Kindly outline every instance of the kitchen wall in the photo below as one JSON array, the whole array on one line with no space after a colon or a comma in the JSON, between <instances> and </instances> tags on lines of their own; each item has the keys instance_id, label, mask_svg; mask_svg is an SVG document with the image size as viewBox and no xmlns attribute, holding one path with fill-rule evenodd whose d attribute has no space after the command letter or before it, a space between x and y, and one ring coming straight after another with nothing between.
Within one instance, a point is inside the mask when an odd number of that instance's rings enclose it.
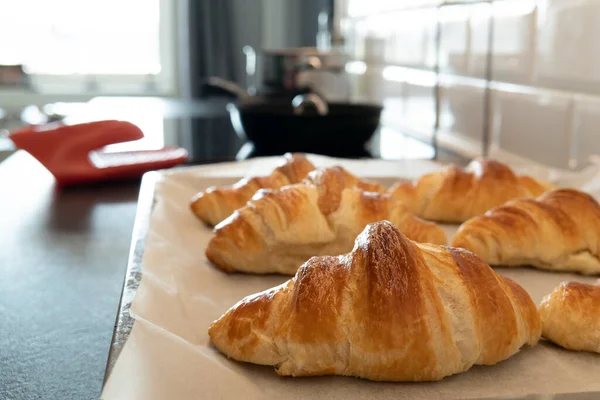
<instances>
[{"instance_id":1,"label":"kitchen wall","mask_svg":"<svg viewBox=\"0 0 600 400\"><path fill-rule=\"evenodd\" d=\"M366 75L382 77L379 95L387 106L384 121L429 141L436 131L441 146L453 149L467 156L476 156L489 151L489 155L508 160L526 158L551 166L579 168L589 164L591 156L600 154L600 33L600 0L529 0L457 1L447 4L442 1L380 0L345 0L343 27L348 47L358 59L366 61Z\"/></svg>"},{"instance_id":2,"label":"kitchen wall","mask_svg":"<svg viewBox=\"0 0 600 400\"><path fill-rule=\"evenodd\" d=\"M202 87L206 77L215 75L245 85L249 84L246 72L246 58L243 50L245 46L250 46L258 52L262 49L272 49L308 46L315 46L318 27L318 15L320 11L328 9L328 0L179 0L178 33L180 60L180 92L186 97L196 97L204 95Z\"/></svg>"},{"instance_id":3,"label":"kitchen wall","mask_svg":"<svg viewBox=\"0 0 600 400\"><path fill-rule=\"evenodd\" d=\"M318 26L317 22L319 12L328 8L327 0L229 0L233 24L232 30L233 48L237 72L236 77L237 81L242 84L246 83L245 58L243 51L244 46L249 45L257 51L261 49L272 49L309 46L315 46Z\"/></svg>"}]
</instances>

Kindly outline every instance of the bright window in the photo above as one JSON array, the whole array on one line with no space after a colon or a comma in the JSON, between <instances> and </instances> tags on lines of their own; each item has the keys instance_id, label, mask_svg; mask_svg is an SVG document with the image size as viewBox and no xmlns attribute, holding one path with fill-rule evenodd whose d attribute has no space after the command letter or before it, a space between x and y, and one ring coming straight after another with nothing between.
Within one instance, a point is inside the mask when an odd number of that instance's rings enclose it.
<instances>
[{"instance_id":1,"label":"bright window","mask_svg":"<svg viewBox=\"0 0 600 400\"><path fill-rule=\"evenodd\" d=\"M23 64L27 73L31 75L36 90L42 92L77 92L86 91L131 93L141 91L168 91L173 88L174 43L174 24L169 22L174 14L170 8L174 2L170 0L104 0L100 1L78 0L0 0L0 64Z\"/></svg>"}]
</instances>

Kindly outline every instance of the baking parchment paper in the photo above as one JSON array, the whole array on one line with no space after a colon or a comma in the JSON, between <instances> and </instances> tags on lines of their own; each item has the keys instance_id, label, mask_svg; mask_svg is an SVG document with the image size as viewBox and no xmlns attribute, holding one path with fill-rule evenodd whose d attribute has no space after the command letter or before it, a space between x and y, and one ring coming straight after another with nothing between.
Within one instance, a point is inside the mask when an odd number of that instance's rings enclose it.
<instances>
[{"instance_id":1,"label":"baking parchment paper","mask_svg":"<svg viewBox=\"0 0 600 400\"><path fill-rule=\"evenodd\" d=\"M203 254L212 232L191 214L188 205L191 195L209 186L232 183L242 176L268 173L281 158L264 158L244 162L176 169L163 173L156 186L155 201L143 257L143 278L130 310L135 322L129 338L122 351L103 390L103 399L301 399L305 398L330 400L356 398L409 399L507 397L539 393L566 393L600 391L600 355L567 351L543 340L535 347L526 347L509 359L492 366L475 366L470 370L433 383L379 383L361 379L335 376L302 378L279 377L271 367L234 362L222 355L209 343L207 327L231 306L247 295L278 285L290 278L285 276L257 276L241 274L226 274L210 265ZM310 156L317 166L342 165L357 175L379 181L387 185L398 179L413 179L442 167L434 162L417 160L395 162L376 160L343 160ZM592 283L596 279L573 274L548 272L527 268L497 268L498 272L515 280L527 290L536 303L562 281L571 280ZM577 173L546 169L540 166L517 166L519 170L567 186L582 188L599 198L600 192L600 168L593 166ZM457 226L444 226L450 237L456 230Z\"/></svg>"}]
</instances>

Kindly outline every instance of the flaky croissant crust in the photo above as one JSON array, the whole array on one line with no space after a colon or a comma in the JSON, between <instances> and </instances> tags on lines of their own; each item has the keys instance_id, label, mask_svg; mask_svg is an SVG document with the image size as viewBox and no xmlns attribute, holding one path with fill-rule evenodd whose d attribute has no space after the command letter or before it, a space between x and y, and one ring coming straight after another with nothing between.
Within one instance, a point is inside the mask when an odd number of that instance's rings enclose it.
<instances>
[{"instance_id":1,"label":"flaky croissant crust","mask_svg":"<svg viewBox=\"0 0 600 400\"><path fill-rule=\"evenodd\" d=\"M286 153L281 164L269 175L245 178L231 186L211 187L194 195L190 202L190 208L195 215L204 222L212 226L216 225L233 213L232 212L246 204L259 189L265 188L276 189L287 185L301 182L309 172L315 169L314 165L302 154L296 153Z\"/></svg>"},{"instance_id":2,"label":"flaky croissant crust","mask_svg":"<svg viewBox=\"0 0 600 400\"><path fill-rule=\"evenodd\" d=\"M494 364L515 354L525 344L534 345L539 339L541 326L536 307L524 289L511 280L501 277L472 253L463 250L411 241L389 222L383 221L368 226L357 238L352 253L333 257L313 257L302 266L293 278L281 285L241 300L210 326L209 333L212 343L223 353L235 360L274 366L278 374L297 376L328 375L346 375L381 381L430 381L467 370L474 364Z\"/></svg>"},{"instance_id":3,"label":"flaky croissant crust","mask_svg":"<svg viewBox=\"0 0 600 400\"><path fill-rule=\"evenodd\" d=\"M235 270L254 273L280 273L293 275L301 264L313 255L337 255L351 251L354 240L367 224L386 219L397 225L409 237L417 241L443 244L447 243L446 235L439 226L415 217L403 204L384 193L385 189L379 185L360 180L339 166L312 171L301 184L287 186L279 190L260 190L247 205L239 209L215 228L215 233L206 250L207 258L217 266L227 271Z\"/></svg>"},{"instance_id":4,"label":"flaky croissant crust","mask_svg":"<svg viewBox=\"0 0 600 400\"><path fill-rule=\"evenodd\" d=\"M600 279L593 285L577 282L563 282L551 293L544 297L539 307L539 312L542 319L543 329L543 337L567 349L600 353Z\"/></svg>"},{"instance_id":5,"label":"flaky croissant crust","mask_svg":"<svg viewBox=\"0 0 600 400\"><path fill-rule=\"evenodd\" d=\"M482 216L474 218L461 225L453 240L453 246L465 248L477 254L491 265L503 265L507 266L530 265L543 269L578 272L585 274L600 274L600 206L593 197L581 191L565 188L552 190L535 199L520 199L511 201L502 206L493 209Z\"/></svg>"},{"instance_id":6,"label":"flaky croissant crust","mask_svg":"<svg viewBox=\"0 0 600 400\"><path fill-rule=\"evenodd\" d=\"M390 192L393 196L402 201L418 216L430 220L448 222L463 222L470 218L483 214L490 209L512 199L536 197L553 186L548 183L540 182L528 176L517 176L506 164L493 160L475 159L464 169L452 165L440 171L425 175L415 182L405 182L399 183L390 188Z\"/></svg>"}]
</instances>

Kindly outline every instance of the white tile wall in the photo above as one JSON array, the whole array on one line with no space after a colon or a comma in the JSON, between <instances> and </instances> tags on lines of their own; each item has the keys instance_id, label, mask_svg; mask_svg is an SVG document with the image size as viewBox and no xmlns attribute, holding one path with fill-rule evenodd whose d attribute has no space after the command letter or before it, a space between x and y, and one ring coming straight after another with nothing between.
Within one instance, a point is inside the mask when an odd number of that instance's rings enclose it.
<instances>
[{"instance_id":1,"label":"white tile wall","mask_svg":"<svg viewBox=\"0 0 600 400\"><path fill-rule=\"evenodd\" d=\"M409 9L430 7L434 7L444 2L441 0L379 0L375 1L357 0L346 0L346 13L351 17L362 17L381 14L386 12L405 9Z\"/></svg>"},{"instance_id":2,"label":"white tile wall","mask_svg":"<svg viewBox=\"0 0 600 400\"><path fill-rule=\"evenodd\" d=\"M383 67L371 65L364 71L352 77L351 89L352 93L351 96L354 101L368 103L381 104L387 97L398 97L402 95L395 91L397 88L401 94L400 89L396 87L386 88L385 82L381 79L383 75Z\"/></svg>"},{"instance_id":3,"label":"white tile wall","mask_svg":"<svg viewBox=\"0 0 600 400\"><path fill-rule=\"evenodd\" d=\"M501 149L536 161L553 167L568 168L571 155L571 120L573 99L571 95L544 91L522 91L501 88L493 91L494 106L493 111L493 144Z\"/></svg>"},{"instance_id":4,"label":"white tile wall","mask_svg":"<svg viewBox=\"0 0 600 400\"><path fill-rule=\"evenodd\" d=\"M383 90L384 102L384 109L390 111L388 118L398 124L402 122L406 113L405 107L406 89L406 85L402 82L391 80L384 80Z\"/></svg>"},{"instance_id":5,"label":"white tile wall","mask_svg":"<svg viewBox=\"0 0 600 400\"><path fill-rule=\"evenodd\" d=\"M386 34L380 32L376 35L369 31L372 24L372 19L360 19L362 20L353 21L347 24L348 28L345 32L346 36L346 46L358 60L366 60L368 57L368 39L373 38L385 41L390 39L384 35Z\"/></svg>"},{"instance_id":6,"label":"white tile wall","mask_svg":"<svg viewBox=\"0 0 600 400\"><path fill-rule=\"evenodd\" d=\"M380 37L385 41L384 64L410 68L392 70L383 80L385 88L382 92L387 108L385 113L409 131L419 132L422 137L430 137L436 118L436 82L440 80L439 128L444 137L455 137L457 143L479 144L483 130L486 82L477 79L486 79L490 22L493 18L493 31L491 77L492 92L489 120L493 122L492 150L497 154L512 154L557 167L585 166L591 156L600 155L600 78L600 0L523 0L465 1L458 5L442 5L443 1L365 0L348 0L349 21L364 38L371 36ZM439 61L440 78L422 75L434 69ZM436 52L436 31L438 22L441 32L439 54Z\"/></svg>"},{"instance_id":7,"label":"white tile wall","mask_svg":"<svg viewBox=\"0 0 600 400\"><path fill-rule=\"evenodd\" d=\"M434 66L435 62L435 39L437 10L433 9L420 9L410 11L390 13L385 16L378 24L390 26L394 30L389 39L389 46L386 47L386 61L391 64L395 64L420 68L430 68ZM375 25L373 29L381 29Z\"/></svg>"},{"instance_id":8,"label":"white tile wall","mask_svg":"<svg viewBox=\"0 0 600 400\"><path fill-rule=\"evenodd\" d=\"M373 56L373 44L379 42L383 43L381 58L374 62L380 62L384 61L391 64L398 64L421 68L425 67L427 47L433 47L434 36L428 33L435 24L435 15L430 15L430 24L425 19L424 13L432 14L431 10L389 13L374 15L367 18L358 19L349 25L347 44L357 59L366 60Z\"/></svg>"},{"instance_id":9,"label":"white tile wall","mask_svg":"<svg viewBox=\"0 0 600 400\"><path fill-rule=\"evenodd\" d=\"M439 60L440 68L443 72L450 73L456 73L462 75L468 75L469 16L472 6L468 5L443 6L439 13L441 34L440 43L440 56Z\"/></svg>"},{"instance_id":10,"label":"white tile wall","mask_svg":"<svg viewBox=\"0 0 600 400\"><path fill-rule=\"evenodd\" d=\"M418 135L422 139L427 140L431 139L433 135L436 111L435 90L435 73L428 71L417 71L407 68L391 66L385 68L382 73L384 84L385 108L382 118L384 123Z\"/></svg>"},{"instance_id":11,"label":"white tile wall","mask_svg":"<svg viewBox=\"0 0 600 400\"><path fill-rule=\"evenodd\" d=\"M600 98L584 95L577 95L574 100L573 137L574 148L573 150L575 162L579 168L590 164L590 157L600 157Z\"/></svg>"},{"instance_id":12,"label":"white tile wall","mask_svg":"<svg viewBox=\"0 0 600 400\"><path fill-rule=\"evenodd\" d=\"M405 112L404 123L406 128L418 132L424 137L432 137L436 113L435 90L434 86L425 85L414 83L406 83L405 100Z\"/></svg>"},{"instance_id":13,"label":"white tile wall","mask_svg":"<svg viewBox=\"0 0 600 400\"><path fill-rule=\"evenodd\" d=\"M461 138L470 139L476 146L481 147L483 136L485 87L483 81L475 82L463 81L451 78L442 79L441 94L440 117L440 129L445 132Z\"/></svg>"},{"instance_id":14,"label":"white tile wall","mask_svg":"<svg viewBox=\"0 0 600 400\"><path fill-rule=\"evenodd\" d=\"M469 75L473 77L482 78L486 77L486 72L489 43L489 33L492 8L491 4L479 3L470 6L469 31L468 60L468 67Z\"/></svg>"},{"instance_id":15,"label":"white tile wall","mask_svg":"<svg viewBox=\"0 0 600 400\"><path fill-rule=\"evenodd\" d=\"M537 28L538 45L536 50L536 69L535 74L536 84L558 88L600 94L600 0L540 0Z\"/></svg>"},{"instance_id":16,"label":"white tile wall","mask_svg":"<svg viewBox=\"0 0 600 400\"><path fill-rule=\"evenodd\" d=\"M494 28L493 37L493 79L513 83L529 83L531 75L532 63L534 56L534 41L536 6L535 0L505 0L494 2L493 7Z\"/></svg>"}]
</instances>

